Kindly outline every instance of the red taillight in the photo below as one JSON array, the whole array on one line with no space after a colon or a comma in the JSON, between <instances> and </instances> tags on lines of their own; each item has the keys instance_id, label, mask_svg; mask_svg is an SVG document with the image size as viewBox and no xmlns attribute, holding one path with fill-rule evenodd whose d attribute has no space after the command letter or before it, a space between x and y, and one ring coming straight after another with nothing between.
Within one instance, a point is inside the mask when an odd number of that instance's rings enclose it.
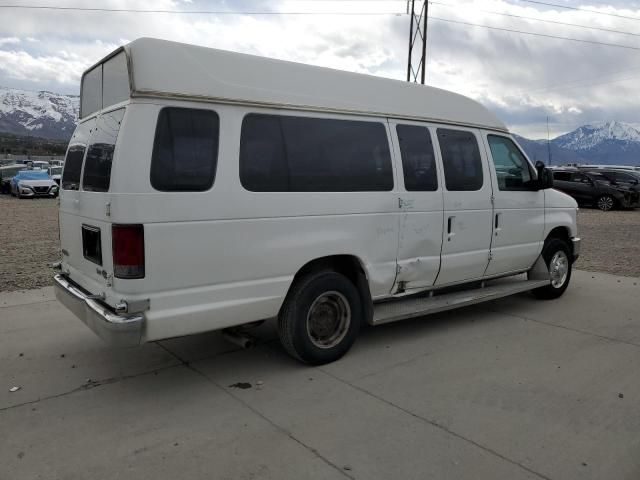
<instances>
[{"instance_id":1,"label":"red taillight","mask_svg":"<svg viewBox=\"0 0 640 480\"><path fill-rule=\"evenodd\" d=\"M112 247L113 253L114 275L117 278L129 279L144 278L145 274L144 239L144 229L142 224L136 224L132 225L112 225Z\"/></svg>"}]
</instances>

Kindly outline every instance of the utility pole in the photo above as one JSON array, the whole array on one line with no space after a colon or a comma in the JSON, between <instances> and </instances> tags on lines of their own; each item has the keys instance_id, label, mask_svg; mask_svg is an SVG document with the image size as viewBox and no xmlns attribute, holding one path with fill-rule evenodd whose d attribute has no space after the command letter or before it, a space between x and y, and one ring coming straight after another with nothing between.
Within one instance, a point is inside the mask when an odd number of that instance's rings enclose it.
<instances>
[{"instance_id":1,"label":"utility pole","mask_svg":"<svg viewBox=\"0 0 640 480\"><path fill-rule=\"evenodd\" d=\"M419 76L421 85L425 83L426 65L427 32L428 10L428 0L408 0L407 5L407 11L410 15L410 28L408 58L407 75L407 81L417 83ZM421 4L418 11L416 11L416 3ZM421 55L416 55L417 51Z\"/></svg>"}]
</instances>

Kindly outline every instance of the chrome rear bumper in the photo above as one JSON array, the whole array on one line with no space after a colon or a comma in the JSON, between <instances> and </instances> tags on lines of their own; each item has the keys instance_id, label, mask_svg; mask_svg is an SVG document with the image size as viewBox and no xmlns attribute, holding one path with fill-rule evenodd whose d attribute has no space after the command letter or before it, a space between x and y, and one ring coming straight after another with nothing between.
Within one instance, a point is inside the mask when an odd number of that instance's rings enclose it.
<instances>
[{"instance_id":1,"label":"chrome rear bumper","mask_svg":"<svg viewBox=\"0 0 640 480\"><path fill-rule=\"evenodd\" d=\"M56 298L71 311L97 335L110 345L123 347L140 345L144 321L144 316L140 314L125 316L118 315L94 299L62 274L57 274L54 278L54 287Z\"/></svg>"}]
</instances>

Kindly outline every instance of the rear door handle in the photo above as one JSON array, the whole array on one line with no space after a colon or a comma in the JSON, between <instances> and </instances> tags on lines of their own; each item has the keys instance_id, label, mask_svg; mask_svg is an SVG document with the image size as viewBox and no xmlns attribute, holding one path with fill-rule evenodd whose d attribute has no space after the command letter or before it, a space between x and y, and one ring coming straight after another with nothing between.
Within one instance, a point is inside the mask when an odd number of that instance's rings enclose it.
<instances>
[{"instance_id":1,"label":"rear door handle","mask_svg":"<svg viewBox=\"0 0 640 480\"><path fill-rule=\"evenodd\" d=\"M449 242L454 235L455 237L455 232L453 232L453 222L455 218L455 216L450 216L449 218L448 216L447 229L448 240Z\"/></svg>"}]
</instances>

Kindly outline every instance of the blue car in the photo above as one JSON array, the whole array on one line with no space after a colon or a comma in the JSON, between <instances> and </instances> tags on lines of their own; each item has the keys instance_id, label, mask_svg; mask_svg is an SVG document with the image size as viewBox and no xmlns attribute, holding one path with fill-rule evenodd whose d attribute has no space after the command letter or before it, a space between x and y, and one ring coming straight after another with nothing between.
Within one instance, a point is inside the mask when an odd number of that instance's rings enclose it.
<instances>
[{"instance_id":1,"label":"blue car","mask_svg":"<svg viewBox=\"0 0 640 480\"><path fill-rule=\"evenodd\" d=\"M22 170L15 175L11 180L11 194L20 198L48 197L53 198L58 196L59 187L48 174L46 170L37 170Z\"/></svg>"}]
</instances>

